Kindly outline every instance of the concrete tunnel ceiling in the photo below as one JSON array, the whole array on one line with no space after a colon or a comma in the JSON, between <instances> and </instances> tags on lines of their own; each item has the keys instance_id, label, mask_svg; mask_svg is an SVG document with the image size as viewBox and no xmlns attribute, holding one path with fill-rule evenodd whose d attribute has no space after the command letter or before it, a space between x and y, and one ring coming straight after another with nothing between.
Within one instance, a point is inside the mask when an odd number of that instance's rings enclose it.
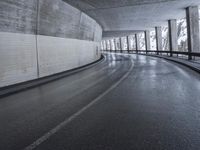
<instances>
[{"instance_id":1,"label":"concrete tunnel ceiling","mask_svg":"<svg viewBox=\"0 0 200 150\"><path fill-rule=\"evenodd\" d=\"M167 26L167 20L172 19L179 19L185 17L185 8L189 6L193 6L200 5L200 0L63 0L66 2L80 9L96 20L103 28L103 38L110 37L124 36L133 33L134 33L146 30L150 30L157 26Z\"/></svg>"}]
</instances>

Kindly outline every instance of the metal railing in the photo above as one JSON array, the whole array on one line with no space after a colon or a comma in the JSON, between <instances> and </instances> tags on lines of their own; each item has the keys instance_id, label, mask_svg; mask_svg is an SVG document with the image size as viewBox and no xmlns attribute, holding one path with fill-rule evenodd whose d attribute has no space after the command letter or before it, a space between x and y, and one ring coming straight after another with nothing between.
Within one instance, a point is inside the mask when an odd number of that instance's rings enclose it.
<instances>
[{"instance_id":1,"label":"metal railing","mask_svg":"<svg viewBox=\"0 0 200 150\"><path fill-rule=\"evenodd\" d=\"M105 50L103 51L109 52L124 53L128 53L143 54L159 55L165 55L170 57L171 55L171 57L175 55L176 55L176 57L184 56L188 57L186 58L190 60L192 59L195 59L196 57L200 57L200 53L194 52L189 52L173 51L165 51L149 50Z\"/></svg>"}]
</instances>

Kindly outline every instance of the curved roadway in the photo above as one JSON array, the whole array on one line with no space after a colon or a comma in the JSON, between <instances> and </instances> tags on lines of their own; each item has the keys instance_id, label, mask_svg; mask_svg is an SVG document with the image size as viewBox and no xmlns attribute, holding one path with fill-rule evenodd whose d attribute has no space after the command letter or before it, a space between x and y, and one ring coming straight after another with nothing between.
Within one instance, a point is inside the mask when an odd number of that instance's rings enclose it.
<instances>
[{"instance_id":1,"label":"curved roadway","mask_svg":"<svg viewBox=\"0 0 200 150\"><path fill-rule=\"evenodd\" d=\"M183 66L168 62L162 59L145 56L131 55L106 54L106 60L91 68L47 84L5 97L0 99L0 150L19 150L24 149L29 150L33 149L40 150L198 150L200 147L200 75L197 73Z\"/></svg>"}]
</instances>

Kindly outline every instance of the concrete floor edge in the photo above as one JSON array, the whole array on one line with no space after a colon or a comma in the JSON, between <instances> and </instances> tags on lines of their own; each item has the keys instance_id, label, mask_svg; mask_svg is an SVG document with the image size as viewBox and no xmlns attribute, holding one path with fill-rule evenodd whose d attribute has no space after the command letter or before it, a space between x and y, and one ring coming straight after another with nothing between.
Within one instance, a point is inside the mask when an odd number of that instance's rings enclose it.
<instances>
[{"instance_id":1,"label":"concrete floor edge","mask_svg":"<svg viewBox=\"0 0 200 150\"><path fill-rule=\"evenodd\" d=\"M171 57L165 57L160 55L156 55L144 54L134 54L137 55L142 55L146 56L155 57L167 60L173 62L177 63L178 64L182 65L189 68L190 69L199 73L200 73L200 69L198 69L198 68L188 64L181 61L179 60L182 60L178 58L172 59L169 58ZM123 53L126 54L131 55L135 53L133 53L129 54L131 53L127 54L129 53ZM114 53L117 54L122 54L120 53Z\"/></svg>"},{"instance_id":2,"label":"concrete floor edge","mask_svg":"<svg viewBox=\"0 0 200 150\"><path fill-rule=\"evenodd\" d=\"M93 62L83 66L69 70L59 73L44 77L33 80L28 81L17 84L11 85L6 87L0 88L0 98L8 96L12 94L13 94L30 89L40 85L46 84L53 81L60 79L73 74L90 68L93 67L98 64L105 60L105 56L104 55L100 55L102 56L97 60Z\"/></svg>"}]
</instances>

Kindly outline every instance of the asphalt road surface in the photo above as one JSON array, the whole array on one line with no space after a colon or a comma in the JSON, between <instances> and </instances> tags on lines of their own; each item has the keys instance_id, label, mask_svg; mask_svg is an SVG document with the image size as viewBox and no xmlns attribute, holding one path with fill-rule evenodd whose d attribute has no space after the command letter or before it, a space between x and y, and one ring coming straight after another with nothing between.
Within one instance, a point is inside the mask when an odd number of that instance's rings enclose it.
<instances>
[{"instance_id":1,"label":"asphalt road surface","mask_svg":"<svg viewBox=\"0 0 200 150\"><path fill-rule=\"evenodd\" d=\"M0 99L0 150L100 150L200 150L200 75L197 73L183 66L157 58L139 55L129 55L105 54L106 58L104 61L90 68L58 80L21 92Z\"/></svg>"}]
</instances>

